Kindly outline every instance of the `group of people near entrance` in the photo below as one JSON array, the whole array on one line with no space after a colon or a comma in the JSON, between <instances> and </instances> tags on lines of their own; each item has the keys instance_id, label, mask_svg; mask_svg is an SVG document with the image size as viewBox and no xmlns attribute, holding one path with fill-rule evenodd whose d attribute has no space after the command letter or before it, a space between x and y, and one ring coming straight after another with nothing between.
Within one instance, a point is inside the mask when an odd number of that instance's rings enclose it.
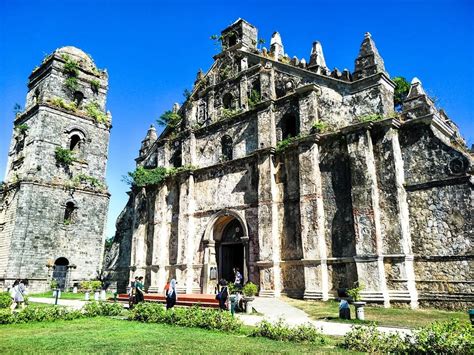
<instances>
[{"instance_id":1,"label":"group of people near entrance","mask_svg":"<svg viewBox=\"0 0 474 355\"><path fill-rule=\"evenodd\" d=\"M26 288L28 284L28 280L24 279L25 280L16 279L11 287L8 291L12 301L10 308L12 312L18 307L22 309L26 308L25 307L25 297L27 293Z\"/></svg>"},{"instance_id":2,"label":"group of people near entrance","mask_svg":"<svg viewBox=\"0 0 474 355\"><path fill-rule=\"evenodd\" d=\"M143 276L138 276L130 282L129 299L129 307L130 309L137 304L144 301L144 296L145 292L144 289ZM171 279L166 285L164 289L166 300L166 309L170 309L174 307L177 301L177 292L176 288L177 282L175 279ZM228 310L228 302L229 294L227 281L223 279L219 281L216 298L219 302L219 306L221 310ZM242 289L243 277L238 268L233 268L234 276L234 287L238 290ZM237 293L237 295L241 297L240 293ZM240 304L240 300L238 300L238 304Z\"/></svg>"},{"instance_id":3,"label":"group of people near entrance","mask_svg":"<svg viewBox=\"0 0 474 355\"><path fill-rule=\"evenodd\" d=\"M218 284L217 295L216 293L216 298L219 302L219 306L221 310L228 310L228 300L229 296L228 285L227 281L225 279L221 279ZM239 268L235 267L237 268L233 268L234 278L234 288L238 291L242 289L243 278L241 272L240 274ZM242 302L242 296L240 292L237 292L237 305L240 305Z\"/></svg>"},{"instance_id":4,"label":"group of people near entrance","mask_svg":"<svg viewBox=\"0 0 474 355\"><path fill-rule=\"evenodd\" d=\"M136 277L131 282L129 293L129 309L133 308L134 305L144 301L144 296L145 292L144 289L143 276ZM166 308L168 309L172 308L176 304L177 298L177 294L176 287L177 283L175 279L173 279L167 283L164 289L166 298Z\"/></svg>"}]
</instances>

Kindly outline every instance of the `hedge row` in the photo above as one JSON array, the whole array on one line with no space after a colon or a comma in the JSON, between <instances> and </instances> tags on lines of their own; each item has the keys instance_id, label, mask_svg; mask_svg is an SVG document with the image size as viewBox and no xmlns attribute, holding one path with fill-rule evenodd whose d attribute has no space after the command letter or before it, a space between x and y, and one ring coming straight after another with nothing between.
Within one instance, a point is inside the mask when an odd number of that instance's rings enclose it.
<instances>
[{"instance_id":1,"label":"hedge row","mask_svg":"<svg viewBox=\"0 0 474 355\"><path fill-rule=\"evenodd\" d=\"M228 312L223 312L218 310L208 309L203 309L198 306L194 306L189 308L175 308L171 311L167 311L163 305L154 303L138 303L129 314L129 320L134 320L144 322L170 324L187 327L195 327L207 329L211 329L229 332L235 332L240 330L242 323Z\"/></svg>"},{"instance_id":2,"label":"hedge row","mask_svg":"<svg viewBox=\"0 0 474 355\"><path fill-rule=\"evenodd\" d=\"M425 327L422 327L414 330L411 335L401 335L397 333L393 333L389 334L380 332L375 325L365 326L355 326L350 332L345 335L343 346L348 349L371 353L396 353L419 354L474 354L474 331L472 326L467 323L460 323L457 319L445 322L435 322Z\"/></svg>"},{"instance_id":3,"label":"hedge row","mask_svg":"<svg viewBox=\"0 0 474 355\"><path fill-rule=\"evenodd\" d=\"M317 328L310 324L305 324L293 327L291 327L280 319L277 323L271 323L265 320L259 323L249 336L258 337L264 337L275 340L293 342L313 343L322 345L326 343L326 339Z\"/></svg>"},{"instance_id":4,"label":"hedge row","mask_svg":"<svg viewBox=\"0 0 474 355\"><path fill-rule=\"evenodd\" d=\"M71 320L80 318L102 316L115 316L120 314L123 309L122 305L116 303L96 302L90 302L85 305L82 310L71 310L64 307L52 306L54 307L43 307L29 306L18 312L11 313L10 309L0 309L0 324L10 324L47 321L66 320Z\"/></svg>"}]
</instances>

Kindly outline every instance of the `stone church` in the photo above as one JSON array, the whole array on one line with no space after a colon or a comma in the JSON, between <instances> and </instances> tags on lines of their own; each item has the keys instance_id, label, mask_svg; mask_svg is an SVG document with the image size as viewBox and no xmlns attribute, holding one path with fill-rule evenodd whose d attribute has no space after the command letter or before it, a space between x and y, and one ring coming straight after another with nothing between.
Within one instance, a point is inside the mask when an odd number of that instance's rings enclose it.
<instances>
[{"instance_id":1,"label":"stone church","mask_svg":"<svg viewBox=\"0 0 474 355\"><path fill-rule=\"evenodd\" d=\"M52 279L57 280L61 288L69 287L82 280L95 278L101 268L109 195L105 180L111 117L105 110L108 76L107 71L98 70L89 55L74 47L63 47L50 54L30 75L25 110L16 114L8 158L8 162L5 180L0 186L0 285L9 287L15 278L28 278L31 292L47 290Z\"/></svg>"},{"instance_id":2,"label":"stone church","mask_svg":"<svg viewBox=\"0 0 474 355\"><path fill-rule=\"evenodd\" d=\"M269 50L260 47L256 27L240 19L221 32L222 50L207 73L199 71L191 94L182 106L174 105L167 127L159 137L152 126L142 143L128 203L118 219L115 241L107 255L105 270L123 291L132 276L143 275L149 292L160 292L169 278L177 278L180 293L213 293L220 278L232 280L232 268L239 267L245 280L258 284L260 296L288 296L327 300L333 298L343 289L351 288L357 280L363 286L362 299L386 305L404 303L414 307L425 304L457 307L472 302L474 262L471 243L473 235L473 160L455 124L427 96L419 80L414 79L403 103L394 110L394 83L385 69L383 60L370 34L366 32L352 71L327 68L320 42L313 43L309 61L287 56L279 33L273 33ZM162 179L137 181L138 175L161 175Z\"/></svg>"}]
</instances>

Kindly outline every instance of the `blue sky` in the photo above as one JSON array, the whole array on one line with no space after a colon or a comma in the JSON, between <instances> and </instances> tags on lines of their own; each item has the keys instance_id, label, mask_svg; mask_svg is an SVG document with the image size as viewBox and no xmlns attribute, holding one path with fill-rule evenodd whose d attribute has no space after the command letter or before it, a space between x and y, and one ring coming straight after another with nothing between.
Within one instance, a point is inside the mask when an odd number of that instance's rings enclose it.
<instances>
[{"instance_id":1,"label":"blue sky","mask_svg":"<svg viewBox=\"0 0 474 355\"><path fill-rule=\"evenodd\" d=\"M128 186L120 178L134 168L134 159L148 127L164 111L171 108L172 104L183 100L183 89L190 89L199 69L207 70L217 49L210 37L241 17L256 26L268 45L272 33L279 30L287 54L308 60L312 42L318 39L322 44L328 67L353 70L355 59L365 32L370 31L391 76L404 76L410 81L415 75L421 80L426 91L439 99L438 103L459 126L469 145L474 144L473 90L474 76L474 1L457 1L304 1L236 1L232 2L131 0L127 1L75 0L50 1L42 0L0 0L0 180L4 174L14 115L13 110L15 103L25 104L27 77L44 56L59 47L73 45L91 54L99 68L107 68L109 75L108 107L113 116L107 179L112 194L109 213L107 236L114 235L116 218L126 203Z\"/></svg>"}]
</instances>

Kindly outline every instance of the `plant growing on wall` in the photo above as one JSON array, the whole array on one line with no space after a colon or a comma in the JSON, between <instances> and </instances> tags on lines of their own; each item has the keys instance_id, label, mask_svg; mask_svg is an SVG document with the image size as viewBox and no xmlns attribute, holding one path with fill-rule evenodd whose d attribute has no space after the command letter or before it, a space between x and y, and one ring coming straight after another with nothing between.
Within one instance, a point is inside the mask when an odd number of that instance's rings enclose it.
<instances>
[{"instance_id":1,"label":"plant growing on wall","mask_svg":"<svg viewBox=\"0 0 474 355\"><path fill-rule=\"evenodd\" d=\"M74 161L74 152L68 149L60 148L62 147L57 147L55 151L55 158L58 164L64 165L67 166L71 165Z\"/></svg>"},{"instance_id":2,"label":"plant growing on wall","mask_svg":"<svg viewBox=\"0 0 474 355\"><path fill-rule=\"evenodd\" d=\"M399 113L402 109L403 102L406 98L408 94L410 87L410 85L408 81L403 77L395 77L391 80L396 84L394 91L394 109Z\"/></svg>"},{"instance_id":3,"label":"plant growing on wall","mask_svg":"<svg viewBox=\"0 0 474 355\"><path fill-rule=\"evenodd\" d=\"M249 108L252 109L258 104L261 102L261 97L260 93L257 90L253 89L252 89L249 96L248 100Z\"/></svg>"},{"instance_id":4,"label":"plant growing on wall","mask_svg":"<svg viewBox=\"0 0 474 355\"><path fill-rule=\"evenodd\" d=\"M91 87L93 91L93 92L97 94L99 90L100 86L100 81L96 79L95 79L91 81Z\"/></svg>"},{"instance_id":5,"label":"plant growing on wall","mask_svg":"<svg viewBox=\"0 0 474 355\"><path fill-rule=\"evenodd\" d=\"M63 53L62 58L63 58L65 62L63 66L63 71L64 73L67 77L64 84L68 90L72 93L76 91L78 87L78 83L77 78L79 74L79 66L77 62L78 61L73 60L69 55Z\"/></svg>"},{"instance_id":6,"label":"plant growing on wall","mask_svg":"<svg viewBox=\"0 0 474 355\"><path fill-rule=\"evenodd\" d=\"M73 102L69 102L69 103L58 97L53 97L55 98L48 99L47 102L48 103L53 106L64 109L68 111L75 112L77 111L77 107L75 103Z\"/></svg>"},{"instance_id":7,"label":"plant growing on wall","mask_svg":"<svg viewBox=\"0 0 474 355\"><path fill-rule=\"evenodd\" d=\"M25 134L29 128L29 126L25 123L17 125L16 124L15 129L16 131L21 134Z\"/></svg>"},{"instance_id":8,"label":"plant growing on wall","mask_svg":"<svg viewBox=\"0 0 474 355\"><path fill-rule=\"evenodd\" d=\"M92 117L94 120L100 123L105 123L109 120L106 114L104 114L100 108L99 104L96 102L90 102L85 106L85 110L88 116Z\"/></svg>"},{"instance_id":9,"label":"plant growing on wall","mask_svg":"<svg viewBox=\"0 0 474 355\"><path fill-rule=\"evenodd\" d=\"M241 110L237 109L230 109L222 108L221 114L223 119L227 119L235 116L241 113Z\"/></svg>"},{"instance_id":10,"label":"plant growing on wall","mask_svg":"<svg viewBox=\"0 0 474 355\"><path fill-rule=\"evenodd\" d=\"M73 183L76 184L84 183L89 185L94 188L102 188L103 186L102 182L98 179L94 177L84 174L79 174L72 179Z\"/></svg>"},{"instance_id":11,"label":"plant growing on wall","mask_svg":"<svg viewBox=\"0 0 474 355\"><path fill-rule=\"evenodd\" d=\"M178 113L168 110L163 113L156 121L159 126L168 127L174 128L175 127L180 123L182 118L181 117Z\"/></svg>"},{"instance_id":12,"label":"plant growing on wall","mask_svg":"<svg viewBox=\"0 0 474 355\"><path fill-rule=\"evenodd\" d=\"M367 115L358 116L357 118L359 122L363 123L379 121L383 119L383 116L380 114L365 114Z\"/></svg>"},{"instance_id":13,"label":"plant growing on wall","mask_svg":"<svg viewBox=\"0 0 474 355\"><path fill-rule=\"evenodd\" d=\"M277 153L279 153L285 150L295 141L300 138L302 137L298 136L295 136L297 137L289 137L277 143L276 150Z\"/></svg>"},{"instance_id":14,"label":"plant growing on wall","mask_svg":"<svg viewBox=\"0 0 474 355\"><path fill-rule=\"evenodd\" d=\"M318 133L323 133L328 131L329 129L329 124L328 126L327 122L319 121L317 122L315 122L312 127L315 132Z\"/></svg>"}]
</instances>

